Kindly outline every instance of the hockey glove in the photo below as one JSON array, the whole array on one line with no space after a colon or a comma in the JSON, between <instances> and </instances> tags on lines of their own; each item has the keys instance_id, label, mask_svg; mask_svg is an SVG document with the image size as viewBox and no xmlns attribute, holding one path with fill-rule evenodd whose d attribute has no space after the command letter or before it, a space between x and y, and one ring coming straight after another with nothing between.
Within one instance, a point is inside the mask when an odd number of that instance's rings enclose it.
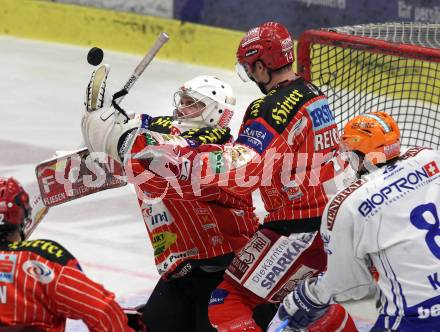
<instances>
[{"instance_id":1,"label":"hockey glove","mask_svg":"<svg viewBox=\"0 0 440 332\"><path fill-rule=\"evenodd\" d=\"M145 306L146 305L141 305L131 309L124 309L124 313L126 314L128 321L128 326L132 328L134 331L139 332L147 332L147 328L141 318L142 316L142 312Z\"/></svg>"},{"instance_id":2,"label":"hockey glove","mask_svg":"<svg viewBox=\"0 0 440 332\"><path fill-rule=\"evenodd\" d=\"M120 142L121 138L125 137L127 132L139 127L140 122L139 118L132 119L128 120L124 115L117 111L109 105L110 101L106 96L106 82L110 69L110 65L102 65L93 73L86 92L86 107L82 117L82 132L84 141L90 152L102 152L106 153L116 160L120 162L122 161L119 155L118 146Z\"/></svg>"},{"instance_id":3,"label":"hockey glove","mask_svg":"<svg viewBox=\"0 0 440 332\"><path fill-rule=\"evenodd\" d=\"M110 65L101 65L97 70L93 71L92 75L87 87L86 92L85 102L86 110L89 112L95 111L106 106L110 106L111 102L110 96L106 90L106 83L107 77L110 71Z\"/></svg>"},{"instance_id":4,"label":"hockey glove","mask_svg":"<svg viewBox=\"0 0 440 332\"><path fill-rule=\"evenodd\" d=\"M288 320L288 327L298 330L304 329L314 322L321 318L329 308L329 304L320 305L316 304L310 300L307 294L308 292L308 281L306 280L300 282L293 292L292 292L285 297L282 304L278 310L278 319L282 321Z\"/></svg>"}]
</instances>

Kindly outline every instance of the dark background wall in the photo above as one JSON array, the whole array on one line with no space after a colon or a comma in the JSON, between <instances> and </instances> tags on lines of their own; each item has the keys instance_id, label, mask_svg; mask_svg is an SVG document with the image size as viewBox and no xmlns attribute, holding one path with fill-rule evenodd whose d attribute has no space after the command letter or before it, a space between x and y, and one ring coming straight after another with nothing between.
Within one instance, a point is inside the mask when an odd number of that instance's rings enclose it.
<instances>
[{"instance_id":1,"label":"dark background wall","mask_svg":"<svg viewBox=\"0 0 440 332\"><path fill-rule=\"evenodd\" d=\"M270 20L278 21L286 25L295 38L304 30L314 28L385 22L421 22L440 23L440 0L46 0L52 2L62 2L111 9L118 11L130 12L167 18L173 18L187 22L198 23L237 30L246 31L250 28Z\"/></svg>"},{"instance_id":2,"label":"dark background wall","mask_svg":"<svg viewBox=\"0 0 440 332\"><path fill-rule=\"evenodd\" d=\"M440 23L440 0L174 0L173 14L174 18L185 21L245 31L266 21L273 20L280 22L286 25L295 39L305 29L383 22L404 22L408 21Z\"/></svg>"}]
</instances>

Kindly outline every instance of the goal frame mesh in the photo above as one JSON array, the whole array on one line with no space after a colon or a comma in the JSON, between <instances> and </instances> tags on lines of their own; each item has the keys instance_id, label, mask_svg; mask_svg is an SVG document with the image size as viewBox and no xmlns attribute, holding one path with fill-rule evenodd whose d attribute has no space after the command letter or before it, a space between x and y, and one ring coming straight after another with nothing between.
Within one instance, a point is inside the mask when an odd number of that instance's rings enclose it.
<instances>
[{"instance_id":1,"label":"goal frame mesh","mask_svg":"<svg viewBox=\"0 0 440 332\"><path fill-rule=\"evenodd\" d=\"M297 70L298 74L317 85L328 96L330 105L334 112L340 131L347 120L361 113L371 111L386 111L396 119L401 130L402 140L402 145L407 146L421 145L440 149L440 49L411 44L399 43L386 40L354 35L327 30L307 30L299 37L297 49ZM418 78L410 70L407 80L404 74L399 76L399 82L401 91L396 91L395 86L393 91L380 95L381 90L387 89L391 79L386 84L375 80L385 79L379 75L370 75L368 83L363 82L365 88L376 84L380 85L380 90L365 92L368 97L361 97L366 99L358 104L348 102L350 98L359 98L359 86L350 92L351 86L357 83L349 77L343 78L345 86L342 86L341 80L332 87L330 83L334 76L343 76L340 69L327 72L328 78L324 79L324 73L313 69L322 63L315 64L314 53L321 52L314 49L342 50L347 54L376 55L381 57L381 62L366 62L368 67L377 64L385 68L386 64L389 68L370 69L378 71L386 69L400 70L399 64L406 62L409 69L415 63L423 65L421 73L426 76ZM340 88L346 94L347 102L339 100L335 91ZM329 51L323 62L330 62L331 54L338 54L334 57L347 56ZM335 60L326 67L337 67L337 61ZM335 78L332 82L337 82L339 78ZM429 91L417 91L418 88ZM412 103L416 106L407 106ZM389 61L388 66L385 61Z\"/></svg>"}]
</instances>

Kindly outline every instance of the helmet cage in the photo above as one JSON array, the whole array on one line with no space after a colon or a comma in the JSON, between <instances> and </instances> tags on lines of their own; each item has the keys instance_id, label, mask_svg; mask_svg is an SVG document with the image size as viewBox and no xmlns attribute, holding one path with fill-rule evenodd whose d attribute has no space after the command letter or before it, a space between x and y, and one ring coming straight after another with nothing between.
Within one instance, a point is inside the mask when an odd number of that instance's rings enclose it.
<instances>
[{"instance_id":1,"label":"helmet cage","mask_svg":"<svg viewBox=\"0 0 440 332\"><path fill-rule=\"evenodd\" d=\"M174 94L173 103L175 109L174 114L175 121L176 120L188 123L191 122L192 126L196 125L213 127L217 126L223 128L228 126L233 114L232 106L235 105L235 99L231 86L215 77L211 76L199 76L187 82ZM193 107L199 102L203 104L198 110L195 106L196 111L187 113L182 111L182 106L189 107ZM182 103L182 98L189 98L193 101L190 103Z\"/></svg>"},{"instance_id":2,"label":"helmet cage","mask_svg":"<svg viewBox=\"0 0 440 332\"><path fill-rule=\"evenodd\" d=\"M202 116L203 111L211 104L215 102L207 96L202 96L197 92L190 89L182 89L175 92L173 96L174 118L175 120L192 119ZM186 103L184 106L182 103L182 99L187 98L193 101L192 103ZM194 108L194 112L182 112L183 109ZM199 103L203 103L203 107L197 110ZM205 102L208 101L209 103Z\"/></svg>"}]
</instances>

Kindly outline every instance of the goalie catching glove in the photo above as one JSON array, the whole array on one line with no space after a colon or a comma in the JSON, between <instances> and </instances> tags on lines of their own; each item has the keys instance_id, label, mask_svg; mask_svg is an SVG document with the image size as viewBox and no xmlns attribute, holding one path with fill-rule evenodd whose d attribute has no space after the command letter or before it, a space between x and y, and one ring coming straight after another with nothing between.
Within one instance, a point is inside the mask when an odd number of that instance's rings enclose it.
<instances>
[{"instance_id":1,"label":"goalie catching glove","mask_svg":"<svg viewBox=\"0 0 440 332\"><path fill-rule=\"evenodd\" d=\"M85 103L86 109L83 113L82 120L82 133L86 145L91 152L104 152L108 154L115 160L122 162L118 152L118 147L121 137L128 132L138 128L140 123L139 118L129 119L119 112L111 107L111 99L106 90L106 81L110 70L110 66L106 64L101 66L93 73L86 91L86 99Z\"/></svg>"}]
</instances>

